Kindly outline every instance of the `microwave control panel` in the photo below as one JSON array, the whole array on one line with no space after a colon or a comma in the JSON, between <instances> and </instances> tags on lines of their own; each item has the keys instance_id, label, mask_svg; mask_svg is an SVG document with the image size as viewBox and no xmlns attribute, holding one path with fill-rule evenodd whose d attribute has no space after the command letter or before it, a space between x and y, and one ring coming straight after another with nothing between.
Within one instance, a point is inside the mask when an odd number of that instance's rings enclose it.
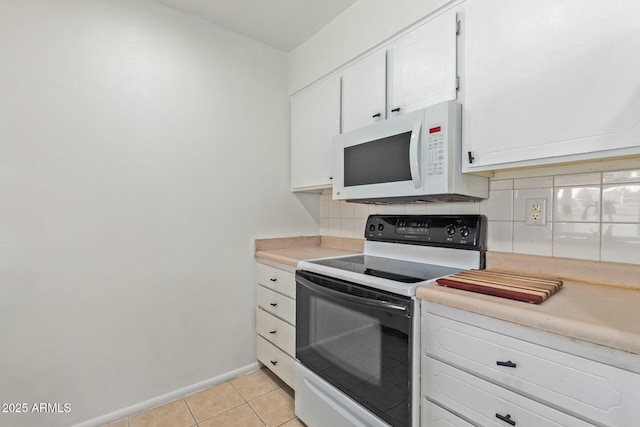
<instances>
[{"instance_id":1,"label":"microwave control panel","mask_svg":"<svg viewBox=\"0 0 640 427\"><path fill-rule=\"evenodd\" d=\"M438 124L429 126L426 130L426 147L427 151L426 156L426 174L431 177L444 176L446 171L446 123L440 123Z\"/></svg>"}]
</instances>

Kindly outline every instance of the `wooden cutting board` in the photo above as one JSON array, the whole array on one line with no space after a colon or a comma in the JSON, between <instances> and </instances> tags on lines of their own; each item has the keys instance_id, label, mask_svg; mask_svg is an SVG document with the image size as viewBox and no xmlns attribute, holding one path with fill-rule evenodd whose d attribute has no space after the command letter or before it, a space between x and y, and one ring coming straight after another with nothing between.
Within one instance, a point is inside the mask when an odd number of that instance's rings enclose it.
<instances>
[{"instance_id":1,"label":"wooden cutting board","mask_svg":"<svg viewBox=\"0 0 640 427\"><path fill-rule=\"evenodd\" d=\"M563 282L560 280L527 276L490 270L469 270L463 272L444 277L436 280L439 285L511 299L516 300L539 304L548 298L563 286Z\"/></svg>"}]
</instances>

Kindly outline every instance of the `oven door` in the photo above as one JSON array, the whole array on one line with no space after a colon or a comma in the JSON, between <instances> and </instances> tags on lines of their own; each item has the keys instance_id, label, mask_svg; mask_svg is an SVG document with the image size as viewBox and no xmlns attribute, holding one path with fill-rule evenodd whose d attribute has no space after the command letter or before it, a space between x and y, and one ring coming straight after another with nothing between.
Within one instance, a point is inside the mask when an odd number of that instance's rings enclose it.
<instances>
[{"instance_id":1,"label":"oven door","mask_svg":"<svg viewBox=\"0 0 640 427\"><path fill-rule=\"evenodd\" d=\"M393 426L411 426L411 407L412 377L411 373L413 301L409 298L380 291L349 282L305 271L297 271L296 277L296 356L302 365L387 423Z\"/></svg>"}]
</instances>

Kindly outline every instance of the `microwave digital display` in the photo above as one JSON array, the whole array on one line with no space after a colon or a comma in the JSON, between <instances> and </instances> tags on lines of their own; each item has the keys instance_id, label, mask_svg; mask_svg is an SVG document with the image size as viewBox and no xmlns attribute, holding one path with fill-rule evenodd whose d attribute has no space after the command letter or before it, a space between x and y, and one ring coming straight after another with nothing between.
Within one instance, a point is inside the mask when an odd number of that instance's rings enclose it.
<instances>
[{"instance_id":1,"label":"microwave digital display","mask_svg":"<svg viewBox=\"0 0 640 427\"><path fill-rule=\"evenodd\" d=\"M412 131L411 131L344 148L344 187L404 181L412 181L410 166L410 142Z\"/></svg>"}]
</instances>

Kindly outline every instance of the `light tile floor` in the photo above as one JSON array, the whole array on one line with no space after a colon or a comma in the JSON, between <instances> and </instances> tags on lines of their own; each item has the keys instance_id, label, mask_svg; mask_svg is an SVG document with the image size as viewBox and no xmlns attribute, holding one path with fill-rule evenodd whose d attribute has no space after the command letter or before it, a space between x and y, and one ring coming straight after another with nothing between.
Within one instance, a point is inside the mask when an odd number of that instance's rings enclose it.
<instances>
[{"instance_id":1,"label":"light tile floor","mask_svg":"<svg viewBox=\"0 0 640 427\"><path fill-rule=\"evenodd\" d=\"M235 426L242 427L305 427L303 423L295 417L293 391L266 368L262 368L229 381L163 405L129 417L104 427L231 427Z\"/></svg>"}]
</instances>

